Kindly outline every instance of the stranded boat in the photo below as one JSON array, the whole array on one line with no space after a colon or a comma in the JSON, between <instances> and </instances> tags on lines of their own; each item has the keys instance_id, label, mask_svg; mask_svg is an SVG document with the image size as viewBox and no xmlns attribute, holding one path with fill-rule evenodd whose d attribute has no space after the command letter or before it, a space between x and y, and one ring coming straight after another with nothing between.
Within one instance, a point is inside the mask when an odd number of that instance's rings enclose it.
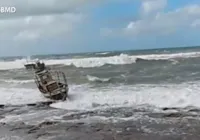
<instances>
[{"instance_id":1,"label":"stranded boat","mask_svg":"<svg viewBox=\"0 0 200 140\"><path fill-rule=\"evenodd\" d=\"M27 61L24 65L27 70L33 70L37 67L36 66L34 62L29 62Z\"/></svg>"},{"instance_id":2,"label":"stranded boat","mask_svg":"<svg viewBox=\"0 0 200 140\"><path fill-rule=\"evenodd\" d=\"M31 70L35 69L35 64L29 63L28 64L24 64L24 65L27 70Z\"/></svg>"},{"instance_id":3,"label":"stranded boat","mask_svg":"<svg viewBox=\"0 0 200 140\"><path fill-rule=\"evenodd\" d=\"M26 60L26 64L25 62L24 67L28 70L34 70L36 67L35 62L33 60L32 62L29 56Z\"/></svg>"},{"instance_id":4,"label":"stranded boat","mask_svg":"<svg viewBox=\"0 0 200 140\"><path fill-rule=\"evenodd\" d=\"M47 69L44 63L37 62L35 65L35 82L39 90L44 96L44 97L49 98L55 100L66 100L66 99L68 95L68 86L66 77L64 73L60 71L53 71L49 69Z\"/></svg>"},{"instance_id":5,"label":"stranded boat","mask_svg":"<svg viewBox=\"0 0 200 140\"><path fill-rule=\"evenodd\" d=\"M24 64L24 65L27 70L35 70L39 68L45 68L45 64L38 61L35 62L31 61L30 62L26 61L28 62Z\"/></svg>"}]
</instances>

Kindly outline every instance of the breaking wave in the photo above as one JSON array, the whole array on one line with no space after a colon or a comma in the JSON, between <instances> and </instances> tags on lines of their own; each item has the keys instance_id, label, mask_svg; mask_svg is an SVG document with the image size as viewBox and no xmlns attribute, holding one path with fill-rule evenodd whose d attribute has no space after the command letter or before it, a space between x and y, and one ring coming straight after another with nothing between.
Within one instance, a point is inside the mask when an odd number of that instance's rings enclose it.
<instances>
[{"instance_id":1,"label":"breaking wave","mask_svg":"<svg viewBox=\"0 0 200 140\"><path fill-rule=\"evenodd\" d=\"M35 81L33 80L21 80L7 79L1 79L0 82L10 83L15 84L22 84L31 83Z\"/></svg>"},{"instance_id":2,"label":"breaking wave","mask_svg":"<svg viewBox=\"0 0 200 140\"><path fill-rule=\"evenodd\" d=\"M101 107L105 106L110 107L121 107L130 106L132 107L140 105L149 105L157 107L184 107L191 106L200 107L199 99L200 95L198 94L199 88L199 82L195 82L193 83L187 83L171 85L169 84L165 85L140 85L140 84L133 86L124 85L118 86L110 86L109 88L105 88L100 90L96 89L87 88L87 86L73 87L70 92L70 95L73 95L74 99L62 102L58 102L51 105L51 107L58 108L73 110L87 110L94 109L93 104L97 104Z\"/></svg>"},{"instance_id":3,"label":"breaking wave","mask_svg":"<svg viewBox=\"0 0 200 140\"><path fill-rule=\"evenodd\" d=\"M37 89L33 89L19 88L6 88L0 87L1 94L0 95L0 103L6 105L15 105L24 104L35 103L43 101L47 101Z\"/></svg>"},{"instance_id":4,"label":"breaking wave","mask_svg":"<svg viewBox=\"0 0 200 140\"><path fill-rule=\"evenodd\" d=\"M200 88L199 87L199 80L198 82L178 84L172 85L168 84L160 85L162 84L155 85L143 85L139 84L134 86L123 85L119 86L111 86L108 88L94 89L89 87L89 85L71 85L69 93L69 100L62 102L62 101L52 104L51 107L58 108L73 110L87 110L94 109L94 104L101 105L98 107L105 106L112 107L121 106L125 107L126 106L135 106L147 104L145 105L151 105L157 107L184 107L191 106L200 107L199 98L200 97L199 92ZM0 103L9 105L10 104L16 105L21 104L27 104L45 101L48 101L48 99L44 98L40 92L35 88L26 89L24 88L6 88L0 87L1 94L0 95Z\"/></svg>"},{"instance_id":5,"label":"breaking wave","mask_svg":"<svg viewBox=\"0 0 200 140\"><path fill-rule=\"evenodd\" d=\"M104 52L100 53L94 53L97 55L106 55L110 53L111 52Z\"/></svg>"},{"instance_id":6,"label":"breaking wave","mask_svg":"<svg viewBox=\"0 0 200 140\"><path fill-rule=\"evenodd\" d=\"M92 82L108 82L112 79L110 78L101 78L89 75L87 75L87 79Z\"/></svg>"},{"instance_id":7,"label":"breaking wave","mask_svg":"<svg viewBox=\"0 0 200 140\"><path fill-rule=\"evenodd\" d=\"M128 64L136 63L137 59L150 60L167 60L179 58L185 58L200 57L200 52L190 52L186 53L182 53L166 54L159 54L141 55L132 55L122 54L114 56L102 57L97 57L83 58L65 59L60 59L42 60L48 65L63 65L80 67L85 68L96 67L100 67L107 64L117 65L121 65ZM6 61L8 62L2 61L0 63L0 70L17 69L23 68L26 61L25 59L17 59L19 60L11 61Z\"/></svg>"}]
</instances>

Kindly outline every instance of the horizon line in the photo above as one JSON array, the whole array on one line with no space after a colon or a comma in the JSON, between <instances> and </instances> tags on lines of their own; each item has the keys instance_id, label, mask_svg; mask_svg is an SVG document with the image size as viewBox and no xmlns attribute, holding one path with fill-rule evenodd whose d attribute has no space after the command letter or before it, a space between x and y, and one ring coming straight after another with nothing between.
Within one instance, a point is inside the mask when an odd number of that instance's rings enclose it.
<instances>
[{"instance_id":1,"label":"horizon line","mask_svg":"<svg viewBox=\"0 0 200 140\"><path fill-rule=\"evenodd\" d=\"M178 49L187 48L185 49L189 48L188 49L192 48L196 48L200 47L200 45L196 45L194 46L187 46L171 47L165 47L161 48L163 47L156 48L136 49L129 49L119 50L121 49L117 50L111 50L113 51L109 50L111 51L106 50L102 51L92 51L82 52L62 53L56 53L52 54L54 53L44 54L34 54L30 56L36 57L34 56L41 56L56 55L69 55L82 54L93 53L97 53L112 52L117 52L132 51L141 51L156 50L171 49ZM19 56L15 55L11 56L7 55L9 56L0 56L0 58L6 58L21 57L28 57L29 55L17 55Z\"/></svg>"}]
</instances>

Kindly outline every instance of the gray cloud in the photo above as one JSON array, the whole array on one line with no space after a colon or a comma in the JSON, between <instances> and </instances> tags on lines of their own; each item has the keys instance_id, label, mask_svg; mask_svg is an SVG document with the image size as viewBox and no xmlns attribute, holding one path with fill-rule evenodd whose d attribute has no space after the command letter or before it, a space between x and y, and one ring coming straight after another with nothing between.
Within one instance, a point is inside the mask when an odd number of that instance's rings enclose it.
<instances>
[{"instance_id":1,"label":"gray cloud","mask_svg":"<svg viewBox=\"0 0 200 140\"><path fill-rule=\"evenodd\" d=\"M16 13L12 14L6 13L8 14L0 14L0 18L6 18L22 16L36 16L45 15L56 14L60 14L72 12L76 12L80 10L86 3L92 0L5 0L7 1L1 0L0 2L0 6L3 7L15 7L16 9Z\"/></svg>"},{"instance_id":2,"label":"gray cloud","mask_svg":"<svg viewBox=\"0 0 200 140\"><path fill-rule=\"evenodd\" d=\"M59 35L68 36L68 34L72 34L73 31L79 23L80 25L85 18L85 14L81 14L80 9L91 0L41 0L43 1L35 0L5 0L7 1L0 0L0 7L16 7L16 13L0 13L0 35L1 39L5 40L9 40L14 42L19 41L32 41L41 40L47 38L51 38L55 37Z\"/></svg>"}]
</instances>

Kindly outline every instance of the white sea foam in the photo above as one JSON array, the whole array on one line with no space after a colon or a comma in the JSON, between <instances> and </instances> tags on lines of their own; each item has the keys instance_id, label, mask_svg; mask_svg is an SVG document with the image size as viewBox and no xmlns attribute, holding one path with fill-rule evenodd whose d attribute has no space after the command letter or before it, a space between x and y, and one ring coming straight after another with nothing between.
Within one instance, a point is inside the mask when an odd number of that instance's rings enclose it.
<instances>
[{"instance_id":1,"label":"white sea foam","mask_svg":"<svg viewBox=\"0 0 200 140\"><path fill-rule=\"evenodd\" d=\"M110 78L101 78L89 75L87 75L87 79L92 82L96 82L94 81L99 82L97 81L102 82L106 82L110 81Z\"/></svg>"},{"instance_id":2,"label":"white sea foam","mask_svg":"<svg viewBox=\"0 0 200 140\"><path fill-rule=\"evenodd\" d=\"M95 53L98 55L105 55L111 53L109 52L104 52L100 53Z\"/></svg>"},{"instance_id":3,"label":"white sea foam","mask_svg":"<svg viewBox=\"0 0 200 140\"><path fill-rule=\"evenodd\" d=\"M106 64L112 64L117 65L130 64L135 63L137 58L139 58L149 60L163 60L177 58L183 58L200 57L200 52L189 52L187 53L183 53L165 54L159 54L141 55L131 55L123 54L115 56L105 57L98 57L84 58L64 59L54 60L56 59L48 60L42 60L48 65L54 65L58 64L69 65L74 65L77 67L98 67L102 66ZM26 59L20 59L22 60L18 60L7 62L1 61L0 64L0 70L15 69L23 68L24 67L24 63L26 63Z\"/></svg>"},{"instance_id":4,"label":"white sea foam","mask_svg":"<svg viewBox=\"0 0 200 140\"><path fill-rule=\"evenodd\" d=\"M66 109L85 110L89 110L94 109L93 104L98 104L101 108L101 105L108 105L108 107L125 106L134 106L146 104L158 107L180 107L193 106L200 107L199 99L200 97L199 93L200 87L198 86L200 83L198 82L199 83L191 84L187 83L178 85L143 85L125 86L111 87L108 89L99 89L81 88L71 89L69 94L73 95L73 99L63 102L59 102L51 105L52 107Z\"/></svg>"},{"instance_id":5,"label":"white sea foam","mask_svg":"<svg viewBox=\"0 0 200 140\"><path fill-rule=\"evenodd\" d=\"M127 86L123 85L110 87L102 89L94 88L90 88L88 85L70 86L69 95L69 100L62 102L58 102L51 105L52 107L73 110L91 110L96 109L96 105L101 108L106 105L107 107L126 106L136 106L145 104L154 106L159 107L180 107L193 106L200 107L200 101L199 103L200 94L199 96L200 86L199 88L200 81L195 83L187 83L175 85L137 85ZM42 95L37 89L11 88L10 89L6 88L0 88L0 104L25 104L39 102L47 100Z\"/></svg>"},{"instance_id":6,"label":"white sea foam","mask_svg":"<svg viewBox=\"0 0 200 140\"><path fill-rule=\"evenodd\" d=\"M0 79L0 82L2 82L14 84L22 84L31 83L35 81L33 80L21 80L7 79Z\"/></svg>"},{"instance_id":7,"label":"white sea foam","mask_svg":"<svg viewBox=\"0 0 200 140\"><path fill-rule=\"evenodd\" d=\"M7 104L14 105L18 105L23 104L34 103L48 100L44 98L40 92L36 89L31 89L15 88L4 88L0 87L0 104L9 105Z\"/></svg>"}]
</instances>

